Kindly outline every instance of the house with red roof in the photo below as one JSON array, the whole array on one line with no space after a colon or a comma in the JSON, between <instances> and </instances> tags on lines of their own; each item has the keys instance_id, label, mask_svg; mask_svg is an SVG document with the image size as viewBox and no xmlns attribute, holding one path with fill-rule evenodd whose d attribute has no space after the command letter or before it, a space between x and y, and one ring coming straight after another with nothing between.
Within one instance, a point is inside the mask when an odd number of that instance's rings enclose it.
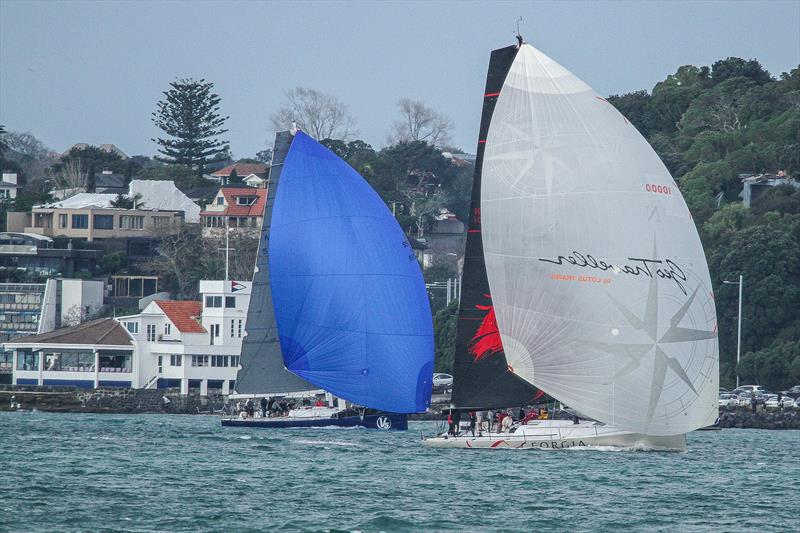
<instances>
[{"instance_id":1,"label":"house with red roof","mask_svg":"<svg viewBox=\"0 0 800 533\"><path fill-rule=\"evenodd\" d=\"M270 166L262 163L255 163L235 162L209 175L223 185L230 185L233 179L236 181L241 180L250 184L264 184L268 175Z\"/></svg>"},{"instance_id":2,"label":"house with red roof","mask_svg":"<svg viewBox=\"0 0 800 533\"><path fill-rule=\"evenodd\" d=\"M141 387L158 388L180 388L183 395L195 390L205 396L211 389L227 394L233 387L238 369L242 340L244 336L251 286L251 282L203 280L200 284L201 301L188 301L156 300L147 305L140 314L116 318L132 336L136 349L138 376L137 382Z\"/></svg>"},{"instance_id":3,"label":"house with red roof","mask_svg":"<svg viewBox=\"0 0 800 533\"><path fill-rule=\"evenodd\" d=\"M233 231L258 231L261 227L268 192L267 188L237 187L225 186L220 188L217 194L200 214L201 222L204 236L210 236L216 233L224 231L226 227Z\"/></svg>"}]
</instances>

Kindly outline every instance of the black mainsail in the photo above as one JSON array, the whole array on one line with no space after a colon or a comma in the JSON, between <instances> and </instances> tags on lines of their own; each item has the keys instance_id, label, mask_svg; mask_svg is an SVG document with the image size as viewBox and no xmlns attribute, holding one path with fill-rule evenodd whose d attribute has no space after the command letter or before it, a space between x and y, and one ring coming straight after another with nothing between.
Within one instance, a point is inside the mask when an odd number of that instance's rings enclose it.
<instances>
[{"instance_id":1,"label":"black mainsail","mask_svg":"<svg viewBox=\"0 0 800 533\"><path fill-rule=\"evenodd\" d=\"M510 371L503 349L492 304L484 256L481 229L481 180L485 143L496 102L509 70L518 52L518 45L492 51L488 70L477 150L470 209L470 216L466 246L456 340L452 402L455 407L476 409L506 407L528 404L537 393L537 389Z\"/></svg>"},{"instance_id":2,"label":"black mainsail","mask_svg":"<svg viewBox=\"0 0 800 533\"><path fill-rule=\"evenodd\" d=\"M277 327L270 283L268 253L271 222L273 209L284 161L287 155L293 139L291 132L280 132L276 136L273 158L269 174L267 196L251 293L251 303L248 309L246 328L247 333L242 342L241 368L238 373L235 388L236 394L252 394L265 395L311 391L320 389L285 368Z\"/></svg>"}]
</instances>

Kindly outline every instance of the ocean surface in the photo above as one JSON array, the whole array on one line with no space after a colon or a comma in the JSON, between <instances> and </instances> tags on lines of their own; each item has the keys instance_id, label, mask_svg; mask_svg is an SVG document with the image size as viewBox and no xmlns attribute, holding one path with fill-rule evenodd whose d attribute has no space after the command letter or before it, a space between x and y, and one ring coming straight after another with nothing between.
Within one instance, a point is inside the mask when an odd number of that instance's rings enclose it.
<instances>
[{"instance_id":1,"label":"ocean surface","mask_svg":"<svg viewBox=\"0 0 800 533\"><path fill-rule=\"evenodd\" d=\"M800 529L800 431L729 430L691 433L686 454L575 449L559 450L429 450L420 445L420 431L435 431L436 423L416 422L408 432L382 432L359 429L271 430L222 428L216 416L55 414L32 412L0 413L0 531L528 531L547 530L570 531L796 531Z\"/></svg>"}]
</instances>

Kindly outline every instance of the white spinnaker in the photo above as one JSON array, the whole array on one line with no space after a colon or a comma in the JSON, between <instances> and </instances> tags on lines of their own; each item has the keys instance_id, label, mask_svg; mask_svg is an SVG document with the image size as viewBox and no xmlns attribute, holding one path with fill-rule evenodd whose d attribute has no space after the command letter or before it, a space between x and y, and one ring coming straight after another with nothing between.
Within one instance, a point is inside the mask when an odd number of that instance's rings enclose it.
<instances>
[{"instance_id":1,"label":"white spinnaker","mask_svg":"<svg viewBox=\"0 0 800 533\"><path fill-rule=\"evenodd\" d=\"M715 308L708 270L700 240L687 207L667 169L639 132L612 106L578 78L527 43L518 52L497 101L486 142L481 193L482 234L489 285L507 360L515 373L583 414L631 431L655 435L681 434L714 422L717 415L718 355Z\"/></svg>"}]
</instances>

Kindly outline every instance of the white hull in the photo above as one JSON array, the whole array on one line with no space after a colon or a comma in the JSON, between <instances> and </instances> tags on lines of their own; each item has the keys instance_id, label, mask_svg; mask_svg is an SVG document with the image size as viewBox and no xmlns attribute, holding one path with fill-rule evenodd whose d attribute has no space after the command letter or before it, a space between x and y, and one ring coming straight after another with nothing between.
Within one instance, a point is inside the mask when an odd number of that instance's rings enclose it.
<instances>
[{"instance_id":1,"label":"white hull","mask_svg":"<svg viewBox=\"0 0 800 533\"><path fill-rule=\"evenodd\" d=\"M585 447L607 447L620 449L686 452L686 434L667 436L657 436L628 432L615 427L594 422L583 421L578 424L563 420L547 420L545 421L532 421L506 433L483 433L473 437L470 433L462 431L457 437L445 435L423 439L423 445L436 448L519 449L557 449Z\"/></svg>"}]
</instances>

